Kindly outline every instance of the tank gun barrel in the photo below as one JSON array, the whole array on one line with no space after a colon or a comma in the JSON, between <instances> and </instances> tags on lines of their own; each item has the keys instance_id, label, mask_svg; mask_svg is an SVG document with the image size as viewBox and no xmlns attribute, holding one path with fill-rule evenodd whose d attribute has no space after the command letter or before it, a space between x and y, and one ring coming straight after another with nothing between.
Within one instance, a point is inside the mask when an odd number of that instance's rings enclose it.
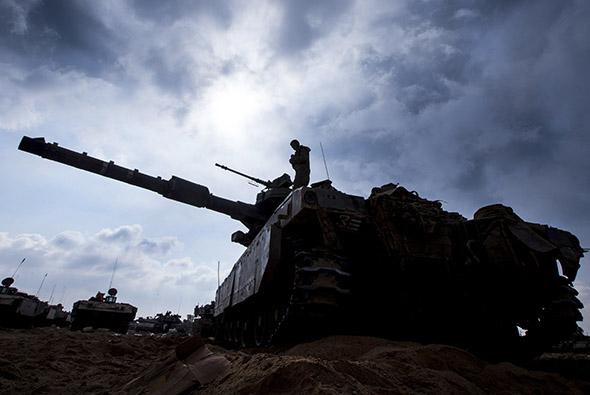
<instances>
[{"instance_id":1,"label":"tank gun barrel","mask_svg":"<svg viewBox=\"0 0 590 395\"><path fill-rule=\"evenodd\" d=\"M223 165L216 163L215 162L215 166L222 168L224 170L232 172L246 178L251 180L268 188L270 188L272 184L271 181L265 181L261 179L253 177L241 172L235 170Z\"/></svg>"},{"instance_id":2,"label":"tank gun barrel","mask_svg":"<svg viewBox=\"0 0 590 395\"><path fill-rule=\"evenodd\" d=\"M50 160L58 162L123 182L156 192L167 198L194 206L208 209L225 214L241 222L250 229L264 223L267 218L254 205L237 201L228 200L211 194L207 187L189 181L173 175L169 180L165 180L160 177L155 177L117 165L113 161L107 162L90 156L85 152L81 153L60 147L57 143L47 143L43 137L35 138L24 136L17 149L34 154Z\"/></svg>"}]
</instances>

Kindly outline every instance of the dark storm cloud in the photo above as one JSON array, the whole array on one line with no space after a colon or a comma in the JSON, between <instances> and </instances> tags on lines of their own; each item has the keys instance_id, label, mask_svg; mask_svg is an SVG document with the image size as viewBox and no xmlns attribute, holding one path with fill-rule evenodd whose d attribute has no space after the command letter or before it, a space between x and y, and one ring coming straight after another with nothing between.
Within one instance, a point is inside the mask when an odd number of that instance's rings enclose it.
<instances>
[{"instance_id":1,"label":"dark storm cloud","mask_svg":"<svg viewBox=\"0 0 590 395\"><path fill-rule=\"evenodd\" d=\"M406 51L388 53L368 43L363 49L359 65L367 81L378 79L382 82L372 88L380 99L381 111L373 105L359 111L368 113L367 120L389 109L402 108L405 112L393 112L389 128L384 121L372 130L357 128L355 138L340 140L332 147L337 153L368 149L365 158L376 163L389 163L392 178L409 182L429 194L457 197L461 196L472 205L496 199L531 209L529 215L550 216L563 223L576 223L579 230L586 226L575 212L584 212L586 203L574 197L561 207L555 200L555 193L547 192L550 188L583 190L586 197L590 192L590 181L579 174L590 174L590 163L585 152L589 146L590 104L590 75L586 72L590 67L590 3L581 1L459 2L409 2L402 14L377 19L372 27L379 30L402 26ZM351 111L348 121L360 116L356 111ZM527 203L534 196L534 208ZM353 123L339 120L344 125Z\"/></svg>"},{"instance_id":2,"label":"dark storm cloud","mask_svg":"<svg viewBox=\"0 0 590 395\"><path fill-rule=\"evenodd\" d=\"M299 1L289 1L285 2L280 27L277 38L277 42L278 50L284 55L293 55L308 48L316 40L331 30L334 24L349 8L352 2L348 0L344 1L340 0L303 0Z\"/></svg>"},{"instance_id":3,"label":"dark storm cloud","mask_svg":"<svg viewBox=\"0 0 590 395\"><path fill-rule=\"evenodd\" d=\"M68 0L50 1L44 0L19 3L0 2L0 54L6 63L16 66L27 73L17 83L28 90L51 85L58 73L73 71L92 77L103 78L132 89L142 74L151 75L156 86L167 93L178 95L195 92L198 82L194 71L198 68L189 52L185 41L176 39L166 40L173 35L170 30L176 20L184 18L191 22L206 20L214 21L218 28L225 29L231 24L232 14L226 3L209 1L140 1L117 4L121 7L106 7L102 4L78 0ZM144 51L133 46L137 35L145 36L138 26L125 22L129 15L153 22L157 25L149 34L153 34L155 39L145 37L147 45L144 53L138 53L131 57L140 64L141 70L130 69L124 60L135 50ZM206 47L202 37L194 37ZM128 16L117 14L130 11Z\"/></svg>"},{"instance_id":4,"label":"dark storm cloud","mask_svg":"<svg viewBox=\"0 0 590 395\"><path fill-rule=\"evenodd\" d=\"M227 27L231 24L232 18L232 12L227 2L211 0L172 0L168 1L152 0L135 0L131 2L137 15L143 18L151 20L159 24L167 25L183 18L193 18L197 15L207 15L211 19L223 27Z\"/></svg>"},{"instance_id":5,"label":"dark storm cloud","mask_svg":"<svg viewBox=\"0 0 590 395\"><path fill-rule=\"evenodd\" d=\"M145 65L149 70L155 84L163 90L178 95L182 95L183 93L196 92L196 84L195 77L191 72L196 68L191 56L180 56L172 60L162 55L168 50L154 48L150 51L145 60ZM179 50L181 54L182 49Z\"/></svg>"},{"instance_id":6,"label":"dark storm cloud","mask_svg":"<svg viewBox=\"0 0 590 395\"><path fill-rule=\"evenodd\" d=\"M103 22L100 18L86 2L72 0L64 1L42 1L31 3L30 8L22 9L11 7L9 2L0 3L0 50L5 60L28 69L44 66L53 68L80 71L91 76L100 76L105 68L110 68L116 64L118 53L122 48L123 42Z\"/></svg>"}]
</instances>

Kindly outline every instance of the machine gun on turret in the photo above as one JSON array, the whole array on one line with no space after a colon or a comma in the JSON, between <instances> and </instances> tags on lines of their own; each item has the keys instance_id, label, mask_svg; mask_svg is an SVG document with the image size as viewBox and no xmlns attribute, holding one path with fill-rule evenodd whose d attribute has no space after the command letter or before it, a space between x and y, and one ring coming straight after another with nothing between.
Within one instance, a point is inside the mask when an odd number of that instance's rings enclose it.
<instances>
[{"instance_id":1,"label":"machine gun on turret","mask_svg":"<svg viewBox=\"0 0 590 395\"><path fill-rule=\"evenodd\" d=\"M270 180L266 181L246 174L233 169L221 164L215 163L215 166L219 167L227 171L229 171L239 175L253 181L258 184L264 185L267 189L274 188L289 188L293 184L289 175L285 173L281 176L271 181Z\"/></svg>"},{"instance_id":2,"label":"machine gun on turret","mask_svg":"<svg viewBox=\"0 0 590 395\"><path fill-rule=\"evenodd\" d=\"M252 239L262 227L274 210L290 192L290 179L286 174L273 181L266 182L259 180L267 189L258 194L256 204L251 204L227 199L213 195L205 186L174 176L167 180L149 175L117 165L113 161L107 162L90 156L85 152L81 153L60 147L57 143L47 143L43 137L35 138L24 136L19 145L19 149L45 158L133 185L156 192L169 199L174 200L197 207L206 208L227 215L248 227L249 233L238 231L232 235L232 240L247 246ZM249 178L253 178L240 173L233 170L232 171Z\"/></svg>"}]
</instances>

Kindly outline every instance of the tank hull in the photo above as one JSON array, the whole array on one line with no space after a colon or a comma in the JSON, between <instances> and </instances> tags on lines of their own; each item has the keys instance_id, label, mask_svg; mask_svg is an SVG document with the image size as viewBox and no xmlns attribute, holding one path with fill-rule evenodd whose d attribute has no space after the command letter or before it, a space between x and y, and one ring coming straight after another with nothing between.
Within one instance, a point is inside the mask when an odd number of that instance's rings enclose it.
<instances>
[{"instance_id":1,"label":"tank hull","mask_svg":"<svg viewBox=\"0 0 590 395\"><path fill-rule=\"evenodd\" d=\"M131 305L123 303L108 303L88 301L79 301L74 303L71 315L72 320L71 325L71 330L80 330L86 327L96 328L106 328L118 333L126 334L130 323L135 317L138 308Z\"/></svg>"},{"instance_id":2,"label":"tank hull","mask_svg":"<svg viewBox=\"0 0 590 395\"><path fill-rule=\"evenodd\" d=\"M49 305L47 313L44 318L43 322L45 326L49 326L66 327L71 323L69 321L70 317L70 313L66 311L63 311L63 307L60 305Z\"/></svg>"},{"instance_id":3,"label":"tank hull","mask_svg":"<svg viewBox=\"0 0 590 395\"><path fill-rule=\"evenodd\" d=\"M43 319L47 313L48 307L47 303L34 298L20 295L12 295L0 294L0 320L1 326L9 327L24 328L41 325L43 324Z\"/></svg>"},{"instance_id":4,"label":"tank hull","mask_svg":"<svg viewBox=\"0 0 590 395\"><path fill-rule=\"evenodd\" d=\"M344 333L383 336L392 338L455 344L483 354L508 356L536 352L579 331L577 324L582 318L579 310L582 306L572 285L583 251L574 235L555 228L523 221L508 207L497 205L480 209L470 221L456 213L444 212L439 202L429 201L398 186L378 189L367 199L342 193L328 186L297 189L280 205L237 262L217 291L215 310L217 338L234 346L264 345L282 341L296 341L328 334ZM558 271L558 260L561 264L564 275Z\"/></svg>"}]
</instances>

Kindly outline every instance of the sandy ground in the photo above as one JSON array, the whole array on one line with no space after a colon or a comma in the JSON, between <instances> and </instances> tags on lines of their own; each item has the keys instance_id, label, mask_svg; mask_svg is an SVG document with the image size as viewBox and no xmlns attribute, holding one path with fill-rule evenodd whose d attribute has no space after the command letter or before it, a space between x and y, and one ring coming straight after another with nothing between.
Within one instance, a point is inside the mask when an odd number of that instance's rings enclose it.
<instances>
[{"instance_id":1,"label":"sandy ground","mask_svg":"<svg viewBox=\"0 0 590 395\"><path fill-rule=\"evenodd\" d=\"M226 357L232 361L230 372L196 393L205 394L230 393L234 394L269 393L292 394L417 394L505 394L558 393L577 394L590 393L590 383L548 372L528 370L509 363L487 363L460 349L444 345L424 345L406 342L393 342L376 337L330 337L313 342L299 345L285 351L273 354L240 352L226 353Z\"/></svg>"},{"instance_id":2,"label":"sandy ground","mask_svg":"<svg viewBox=\"0 0 590 395\"><path fill-rule=\"evenodd\" d=\"M182 338L161 338L150 336L142 337L117 335L110 332L96 332L92 333L72 332L67 329L57 328L39 328L28 330L0 329L0 394L110 394L113 388L119 388L132 379L149 366L168 354Z\"/></svg>"},{"instance_id":3,"label":"sandy ground","mask_svg":"<svg viewBox=\"0 0 590 395\"><path fill-rule=\"evenodd\" d=\"M365 337L340 337L327 338L286 349L230 351L214 345L208 346L212 351L225 356L232 363L227 371L205 387L195 390L193 394L380 394L483 393L512 394L549 393L590 393L590 383L583 381L578 377L590 377L588 359L578 355L576 360L562 356L546 357L534 366L568 367L568 363L578 367L577 378L567 378L558 374L522 368L509 363L487 363L460 349L442 345L424 345ZM123 385L171 355L180 338L122 336L101 332L89 333L71 332L65 329L44 328L29 330L0 330L0 393L47 394L106 394L119 392Z\"/></svg>"}]
</instances>

